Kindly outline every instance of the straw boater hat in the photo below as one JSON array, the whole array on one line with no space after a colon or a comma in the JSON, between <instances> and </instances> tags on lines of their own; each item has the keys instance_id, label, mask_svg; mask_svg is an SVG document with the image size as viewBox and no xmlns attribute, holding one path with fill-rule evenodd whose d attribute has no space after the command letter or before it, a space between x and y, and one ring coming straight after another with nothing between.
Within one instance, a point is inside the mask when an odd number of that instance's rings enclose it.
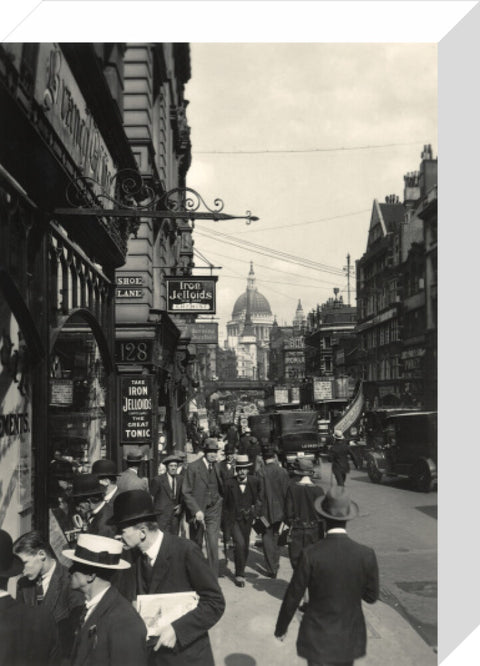
<instances>
[{"instance_id":1,"label":"straw boater hat","mask_svg":"<svg viewBox=\"0 0 480 666\"><path fill-rule=\"evenodd\" d=\"M78 474L73 477L73 486L70 495L72 497L88 497L103 496L105 492L104 487L100 485L96 474Z\"/></svg>"},{"instance_id":2,"label":"straw boater hat","mask_svg":"<svg viewBox=\"0 0 480 666\"><path fill-rule=\"evenodd\" d=\"M308 476L313 476L314 472L314 466L312 461L308 459L301 458L297 458L294 463L294 474L301 476L310 475Z\"/></svg>"},{"instance_id":3,"label":"straw boater hat","mask_svg":"<svg viewBox=\"0 0 480 666\"><path fill-rule=\"evenodd\" d=\"M159 512L155 510L151 496L147 491L136 489L122 492L115 497L113 504L113 515L106 522L111 525L115 525L119 527L125 526L144 521L155 520Z\"/></svg>"},{"instance_id":4,"label":"straw boater hat","mask_svg":"<svg viewBox=\"0 0 480 666\"><path fill-rule=\"evenodd\" d=\"M249 459L248 455L244 454L238 454L236 457L235 462L235 466L237 469L240 468L244 468L249 467L253 464Z\"/></svg>"},{"instance_id":5,"label":"straw boater hat","mask_svg":"<svg viewBox=\"0 0 480 666\"><path fill-rule=\"evenodd\" d=\"M101 459L94 462L92 466L91 473L97 476L98 478L120 476L120 475L117 471L116 465L114 461L106 459Z\"/></svg>"},{"instance_id":6,"label":"straw boater hat","mask_svg":"<svg viewBox=\"0 0 480 666\"><path fill-rule=\"evenodd\" d=\"M315 500L314 505L317 512L324 517L334 520L343 521L350 520L359 516L359 508L357 503L351 500L345 492L343 487L335 486L329 490L325 496L322 495Z\"/></svg>"},{"instance_id":7,"label":"straw boater hat","mask_svg":"<svg viewBox=\"0 0 480 666\"><path fill-rule=\"evenodd\" d=\"M333 435L334 439L339 440L343 440L345 439L342 431L338 429L335 430Z\"/></svg>"},{"instance_id":8,"label":"straw boater hat","mask_svg":"<svg viewBox=\"0 0 480 666\"><path fill-rule=\"evenodd\" d=\"M0 578L10 578L18 575L22 573L24 565L20 557L19 557L13 553L13 544L11 536L5 531L0 529Z\"/></svg>"},{"instance_id":9,"label":"straw boater hat","mask_svg":"<svg viewBox=\"0 0 480 666\"><path fill-rule=\"evenodd\" d=\"M94 567L119 570L128 568L132 565L126 561L120 558L123 548L122 542L118 540L92 534L83 533L79 534L75 549L67 549L62 551L63 556L75 562Z\"/></svg>"}]
</instances>

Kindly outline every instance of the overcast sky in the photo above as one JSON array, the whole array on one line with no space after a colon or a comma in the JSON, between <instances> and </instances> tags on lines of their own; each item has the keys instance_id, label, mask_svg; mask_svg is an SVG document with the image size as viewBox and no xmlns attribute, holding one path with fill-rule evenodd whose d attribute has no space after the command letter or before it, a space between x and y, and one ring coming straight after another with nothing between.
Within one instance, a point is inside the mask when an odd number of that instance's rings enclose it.
<instances>
[{"instance_id":1,"label":"overcast sky","mask_svg":"<svg viewBox=\"0 0 480 666\"><path fill-rule=\"evenodd\" d=\"M186 91L193 157L187 184L200 192L210 206L216 196L224 200L226 212L244 216L247 209L261 219L247 227L243 221L199 222L196 227L195 246L214 266L220 266L216 309L222 329L229 319L236 298L245 290L249 264L253 260L258 290L266 296L279 323L291 323L299 298L306 313L330 297L338 286L347 303L346 255L350 253L352 266L365 251L373 199L384 201L386 195L396 194L403 199L403 174L419 169L423 144L431 144L437 157L437 45L433 43L418 44L238 43L192 43L191 48L192 77ZM272 249L325 265L326 270L313 270L268 255ZM234 242L255 243L259 252L230 244ZM351 304L355 306L355 280L351 278ZM196 265L207 265L197 257Z\"/></svg>"}]
</instances>

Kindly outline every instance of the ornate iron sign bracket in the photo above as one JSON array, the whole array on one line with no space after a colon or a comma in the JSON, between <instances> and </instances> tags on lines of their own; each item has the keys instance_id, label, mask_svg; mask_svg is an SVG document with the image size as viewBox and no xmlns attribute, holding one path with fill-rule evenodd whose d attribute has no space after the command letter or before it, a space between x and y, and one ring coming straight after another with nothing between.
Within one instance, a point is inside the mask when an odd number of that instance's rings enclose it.
<instances>
[{"instance_id":1,"label":"ornate iron sign bracket","mask_svg":"<svg viewBox=\"0 0 480 666\"><path fill-rule=\"evenodd\" d=\"M175 218L193 221L200 220L209 220L220 221L238 219L245 219L247 224L259 220L249 210L242 216L223 213L224 203L220 198L215 198L212 208L208 206L200 194L190 187L176 188L158 195L152 187L145 182L138 172L128 169L117 172L112 181L112 186L115 190L115 196L113 196L93 178L81 177L68 185L66 192L66 198L71 208L57 208L53 212L56 217L96 216L107 218L127 218L138 221L142 218ZM92 200L92 194L96 205L86 205L86 201ZM101 202L108 202L112 207L103 208Z\"/></svg>"}]
</instances>

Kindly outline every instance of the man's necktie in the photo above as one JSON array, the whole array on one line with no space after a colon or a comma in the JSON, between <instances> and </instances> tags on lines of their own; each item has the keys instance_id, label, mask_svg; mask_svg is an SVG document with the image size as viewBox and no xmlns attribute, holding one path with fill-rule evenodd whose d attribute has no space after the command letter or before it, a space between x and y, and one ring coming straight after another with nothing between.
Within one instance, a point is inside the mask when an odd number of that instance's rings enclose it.
<instances>
[{"instance_id":1,"label":"man's necktie","mask_svg":"<svg viewBox=\"0 0 480 666\"><path fill-rule=\"evenodd\" d=\"M176 478L172 477L172 495L173 499L175 499L176 493L176 484L175 479Z\"/></svg>"},{"instance_id":2,"label":"man's necktie","mask_svg":"<svg viewBox=\"0 0 480 666\"><path fill-rule=\"evenodd\" d=\"M150 559L147 553L142 553L140 560L141 575L143 584L143 594L148 594L150 586L152 575L153 568L150 562Z\"/></svg>"},{"instance_id":3,"label":"man's necktie","mask_svg":"<svg viewBox=\"0 0 480 666\"><path fill-rule=\"evenodd\" d=\"M213 471L213 464L211 463L208 464L208 468L210 475Z\"/></svg>"},{"instance_id":4,"label":"man's necktie","mask_svg":"<svg viewBox=\"0 0 480 666\"><path fill-rule=\"evenodd\" d=\"M35 584L36 594L36 603L37 605L41 605L44 599L44 593L43 588L42 579L43 578L39 577L36 580Z\"/></svg>"},{"instance_id":5,"label":"man's necktie","mask_svg":"<svg viewBox=\"0 0 480 666\"><path fill-rule=\"evenodd\" d=\"M87 614L87 607L88 606L84 605L81 612L78 617L78 623L76 626L74 634L74 640L72 648L72 651L70 655L70 659L69 663L73 663L73 662L78 651L79 643L79 635Z\"/></svg>"}]
</instances>

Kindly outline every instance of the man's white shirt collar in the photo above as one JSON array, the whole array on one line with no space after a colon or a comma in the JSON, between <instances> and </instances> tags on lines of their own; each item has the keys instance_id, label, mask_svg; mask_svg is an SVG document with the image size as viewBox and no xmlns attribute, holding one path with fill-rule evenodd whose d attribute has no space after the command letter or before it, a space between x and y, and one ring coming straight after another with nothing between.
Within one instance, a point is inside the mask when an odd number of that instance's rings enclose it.
<instances>
[{"instance_id":1,"label":"man's white shirt collar","mask_svg":"<svg viewBox=\"0 0 480 666\"><path fill-rule=\"evenodd\" d=\"M95 596L90 600L85 603L85 605L87 612L85 617L85 621L91 614L95 608L100 602L103 597L109 589L110 585L105 589L103 590Z\"/></svg>"},{"instance_id":2,"label":"man's white shirt collar","mask_svg":"<svg viewBox=\"0 0 480 666\"><path fill-rule=\"evenodd\" d=\"M163 533L159 530L157 538L153 544L145 552L148 556L152 567L155 562L163 540Z\"/></svg>"},{"instance_id":3,"label":"man's white shirt collar","mask_svg":"<svg viewBox=\"0 0 480 666\"><path fill-rule=\"evenodd\" d=\"M327 531L327 535L330 534L347 534L346 529L342 528L332 528Z\"/></svg>"},{"instance_id":4,"label":"man's white shirt collar","mask_svg":"<svg viewBox=\"0 0 480 666\"><path fill-rule=\"evenodd\" d=\"M53 564L47 573L46 573L41 577L42 585L44 593L45 594L48 589L52 577L56 566L56 562L54 561L53 560Z\"/></svg>"}]
</instances>

